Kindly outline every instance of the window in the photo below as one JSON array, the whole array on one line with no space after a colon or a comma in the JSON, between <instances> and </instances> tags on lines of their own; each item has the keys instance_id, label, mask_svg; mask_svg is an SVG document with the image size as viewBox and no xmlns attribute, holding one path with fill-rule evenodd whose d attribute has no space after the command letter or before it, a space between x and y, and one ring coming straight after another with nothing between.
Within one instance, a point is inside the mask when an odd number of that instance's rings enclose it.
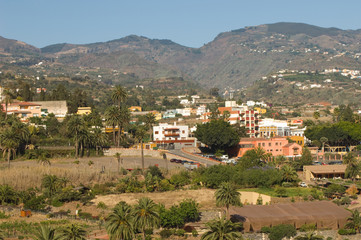
<instances>
[{"instance_id":1,"label":"window","mask_svg":"<svg viewBox=\"0 0 361 240\"><path fill-rule=\"evenodd\" d=\"M278 142L276 142L275 145L278 146Z\"/></svg>"},{"instance_id":2,"label":"window","mask_svg":"<svg viewBox=\"0 0 361 240\"><path fill-rule=\"evenodd\" d=\"M269 143L268 145L270 148L271 144L271 143Z\"/></svg>"},{"instance_id":3,"label":"window","mask_svg":"<svg viewBox=\"0 0 361 240\"><path fill-rule=\"evenodd\" d=\"M159 131L155 131L155 134L159 134Z\"/></svg>"},{"instance_id":4,"label":"window","mask_svg":"<svg viewBox=\"0 0 361 240\"><path fill-rule=\"evenodd\" d=\"M182 130L183 135L185 132L185 130Z\"/></svg>"},{"instance_id":5,"label":"window","mask_svg":"<svg viewBox=\"0 0 361 240\"><path fill-rule=\"evenodd\" d=\"M265 145L265 143L262 143L263 148Z\"/></svg>"}]
</instances>

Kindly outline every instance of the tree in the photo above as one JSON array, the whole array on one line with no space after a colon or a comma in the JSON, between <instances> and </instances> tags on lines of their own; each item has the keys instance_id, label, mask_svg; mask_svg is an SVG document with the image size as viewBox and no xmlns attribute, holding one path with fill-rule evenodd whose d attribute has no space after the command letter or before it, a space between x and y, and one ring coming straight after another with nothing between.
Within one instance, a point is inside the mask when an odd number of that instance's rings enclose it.
<instances>
[{"instance_id":1,"label":"tree","mask_svg":"<svg viewBox=\"0 0 361 240\"><path fill-rule=\"evenodd\" d=\"M73 139L75 143L75 158L78 158L79 152L79 146L81 138L81 131L84 129L85 125L85 124L82 118L78 115L72 115L67 123L68 132L73 136Z\"/></svg>"},{"instance_id":2,"label":"tree","mask_svg":"<svg viewBox=\"0 0 361 240\"><path fill-rule=\"evenodd\" d=\"M284 165L281 169L282 177L284 181L289 182L297 181L298 177L296 170L292 167L288 165Z\"/></svg>"},{"instance_id":3,"label":"tree","mask_svg":"<svg viewBox=\"0 0 361 240\"><path fill-rule=\"evenodd\" d=\"M320 117L320 113L317 111L316 110L313 114L313 116L315 119L319 119Z\"/></svg>"},{"instance_id":4,"label":"tree","mask_svg":"<svg viewBox=\"0 0 361 240\"><path fill-rule=\"evenodd\" d=\"M106 229L110 237L110 240L119 240L117 239L126 240L130 240L134 238L134 232L133 221L132 210L130 206L124 202L119 202L115 207L112 212L106 219Z\"/></svg>"},{"instance_id":5,"label":"tree","mask_svg":"<svg viewBox=\"0 0 361 240\"><path fill-rule=\"evenodd\" d=\"M67 227L61 230L60 235L59 235L61 240L86 240L86 230L82 227L80 225L74 224L72 224Z\"/></svg>"},{"instance_id":6,"label":"tree","mask_svg":"<svg viewBox=\"0 0 361 240\"><path fill-rule=\"evenodd\" d=\"M144 120L145 126L148 131L150 130L151 134L150 135L151 142L153 139L153 125L156 123L155 116L153 113L149 113L145 115Z\"/></svg>"},{"instance_id":7,"label":"tree","mask_svg":"<svg viewBox=\"0 0 361 240\"><path fill-rule=\"evenodd\" d=\"M234 147L239 143L240 137L237 131L227 122L221 119L213 120L205 124L198 124L195 133L195 137L204 144L208 145L211 150L215 152L218 150L225 150Z\"/></svg>"},{"instance_id":8,"label":"tree","mask_svg":"<svg viewBox=\"0 0 361 240\"><path fill-rule=\"evenodd\" d=\"M12 92L6 89L4 89L2 95L3 93L4 99L3 97L3 102L5 105L5 120L7 119L8 111L8 105L12 102L13 96Z\"/></svg>"},{"instance_id":9,"label":"tree","mask_svg":"<svg viewBox=\"0 0 361 240\"><path fill-rule=\"evenodd\" d=\"M217 88L211 88L210 91L210 95L214 97L218 97L219 95L219 89Z\"/></svg>"},{"instance_id":10,"label":"tree","mask_svg":"<svg viewBox=\"0 0 361 240\"><path fill-rule=\"evenodd\" d=\"M141 154L142 166L142 170L143 172L145 168L144 161L144 151L143 140L146 134L146 131L144 127L142 126L138 126L135 132L135 137L138 141L140 143L141 149Z\"/></svg>"},{"instance_id":11,"label":"tree","mask_svg":"<svg viewBox=\"0 0 361 240\"><path fill-rule=\"evenodd\" d=\"M36 240L59 240L60 238L60 237L57 233L56 235L56 230L49 225L45 224L40 224L40 226L36 228L36 229L33 234L33 239Z\"/></svg>"},{"instance_id":12,"label":"tree","mask_svg":"<svg viewBox=\"0 0 361 240\"><path fill-rule=\"evenodd\" d=\"M122 131L125 125L129 123L130 119L130 112L128 108L124 106L123 106L119 109L119 113L118 126L118 148L120 145L122 133Z\"/></svg>"},{"instance_id":13,"label":"tree","mask_svg":"<svg viewBox=\"0 0 361 240\"><path fill-rule=\"evenodd\" d=\"M120 112L118 108L114 106L110 106L112 107L108 107L105 112L105 118L106 124L112 126L113 138L113 142L114 146L116 144L115 127L120 121Z\"/></svg>"},{"instance_id":14,"label":"tree","mask_svg":"<svg viewBox=\"0 0 361 240\"><path fill-rule=\"evenodd\" d=\"M0 205L5 205L6 203L11 204L16 204L18 201L18 196L14 189L11 187L7 185L0 185Z\"/></svg>"},{"instance_id":15,"label":"tree","mask_svg":"<svg viewBox=\"0 0 361 240\"><path fill-rule=\"evenodd\" d=\"M138 200L138 204L134 207L134 227L142 232L143 236L143 240L145 240L145 230L148 229L153 229L158 227L160 223L160 219L159 214L157 211L157 206L151 199L147 198L142 198Z\"/></svg>"},{"instance_id":16,"label":"tree","mask_svg":"<svg viewBox=\"0 0 361 240\"><path fill-rule=\"evenodd\" d=\"M0 144L3 152L3 156L4 158L7 153L8 168L10 168L10 161L12 155L15 159L16 153L16 151L19 146L20 142L19 136L16 133L13 128L9 128L9 127L4 130L4 131L0 133Z\"/></svg>"},{"instance_id":17,"label":"tree","mask_svg":"<svg viewBox=\"0 0 361 240\"><path fill-rule=\"evenodd\" d=\"M241 223L233 223L229 220L226 220L223 218L220 219L211 221L206 224L206 225L209 230L205 233L202 235L201 240L231 240L242 239L242 235L240 231L241 227Z\"/></svg>"},{"instance_id":18,"label":"tree","mask_svg":"<svg viewBox=\"0 0 361 240\"><path fill-rule=\"evenodd\" d=\"M58 192L60 187L61 187L60 180L56 175L52 175L49 174L45 175L44 175L42 179L42 187L46 189L47 193L50 198L57 192Z\"/></svg>"},{"instance_id":19,"label":"tree","mask_svg":"<svg viewBox=\"0 0 361 240\"><path fill-rule=\"evenodd\" d=\"M220 186L215 193L216 202L217 206L221 206L226 208L226 215L227 219L230 219L229 212L229 207L232 206L241 206L240 198L240 194L237 190L235 186L229 182L223 182Z\"/></svg>"},{"instance_id":20,"label":"tree","mask_svg":"<svg viewBox=\"0 0 361 240\"><path fill-rule=\"evenodd\" d=\"M347 165L347 167L345 173L345 177L348 178L352 178L353 182L354 181L356 177L360 174L361 166L360 164L354 155L350 152L348 152L344 158L343 162Z\"/></svg>"},{"instance_id":21,"label":"tree","mask_svg":"<svg viewBox=\"0 0 361 240\"><path fill-rule=\"evenodd\" d=\"M106 134L100 128L96 128L94 129L93 130L92 138L92 142L95 146L96 150L96 154L98 157L99 153L100 148L101 149L108 144L108 138Z\"/></svg>"},{"instance_id":22,"label":"tree","mask_svg":"<svg viewBox=\"0 0 361 240\"><path fill-rule=\"evenodd\" d=\"M126 91L122 86L118 85L117 85L113 91L111 97L115 104L116 103L117 103L119 108L120 109L123 102L125 102L128 96L127 92Z\"/></svg>"},{"instance_id":23,"label":"tree","mask_svg":"<svg viewBox=\"0 0 361 240\"><path fill-rule=\"evenodd\" d=\"M345 226L345 228L354 229L359 233L361 232L361 219L359 211L357 209L353 211L351 211L352 215L346 220L348 221Z\"/></svg>"}]
</instances>

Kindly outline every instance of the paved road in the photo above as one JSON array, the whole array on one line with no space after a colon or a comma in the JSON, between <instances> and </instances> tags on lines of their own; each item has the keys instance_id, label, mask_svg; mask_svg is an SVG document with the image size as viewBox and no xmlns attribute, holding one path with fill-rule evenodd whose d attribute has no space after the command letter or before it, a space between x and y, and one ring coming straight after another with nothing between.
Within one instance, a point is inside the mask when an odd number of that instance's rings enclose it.
<instances>
[{"instance_id":1,"label":"paved road","mask_svg":"<svg viewBox=\"0 0 361 240\"><path fill-rule=\"evenodd\" d=\"M198 162L206 164L206 166L218 165L220 163L212 162L214 161L209 161L203 158L195 156L194 155L183 152L180 150L169 150L169 152L175 155L189 159L194 161L198 161Z\"/></svg>"}]
</instances>

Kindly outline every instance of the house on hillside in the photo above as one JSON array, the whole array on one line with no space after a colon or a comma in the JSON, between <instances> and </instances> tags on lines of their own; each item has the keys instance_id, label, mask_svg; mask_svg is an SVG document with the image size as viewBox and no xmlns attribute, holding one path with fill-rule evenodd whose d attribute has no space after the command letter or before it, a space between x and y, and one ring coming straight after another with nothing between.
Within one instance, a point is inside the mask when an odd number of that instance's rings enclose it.
<instances>
[{"instance_id":1,"label":"house on hillside","mask_svg":"<svg viewBox=\"0 0 361 240\"><path fill-rule=\"evenodd\" d=\"M41 116L46 116L51 113L55 115L55 117L60 118L64 118L68 112L68 109L66 101L35 101L31 103L40 104L41 106Z\"/></svg>"},{"instance_id":2,"label":"house on hillside","mask_svg":"<svg viewBox=\"0 0 361 240\"><path fill-rule=\"evenodd\" d=\"M41 105L36 103L30 102L12 102L14 103L10 103L7 108L7 114L12 114L20 118L20 120L25 122L26 120L27 122L30 117L40 117L41 115ZM3 103L3 111L5 111L5 107Z\"/></svg>"}]
</instances>

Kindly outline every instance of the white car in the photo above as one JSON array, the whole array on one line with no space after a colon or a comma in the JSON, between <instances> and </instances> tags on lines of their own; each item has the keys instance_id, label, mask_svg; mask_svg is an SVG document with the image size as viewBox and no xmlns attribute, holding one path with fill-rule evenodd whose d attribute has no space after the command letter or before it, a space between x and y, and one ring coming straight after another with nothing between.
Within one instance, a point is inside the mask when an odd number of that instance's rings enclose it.
<instances>
[{"instance_id":1,"label":"white car","mask_svg":"<svg viewBox=\"0 0 361 240\"><path fill-rule=\"evenodd\" d=\"M229 159L228 155L223 155L219 158L222 160L228 160Z\"/></svg>"},{"instance_id":2,"label":"white car","mask_svg":"<svg viewBox=\"0 0 361 240\"><path fill-rule=\"evenodd\" d=\"M302 187L307 187L308 186L305 182L301 182L300 185Z\"/></svg>"}]
</instances>

